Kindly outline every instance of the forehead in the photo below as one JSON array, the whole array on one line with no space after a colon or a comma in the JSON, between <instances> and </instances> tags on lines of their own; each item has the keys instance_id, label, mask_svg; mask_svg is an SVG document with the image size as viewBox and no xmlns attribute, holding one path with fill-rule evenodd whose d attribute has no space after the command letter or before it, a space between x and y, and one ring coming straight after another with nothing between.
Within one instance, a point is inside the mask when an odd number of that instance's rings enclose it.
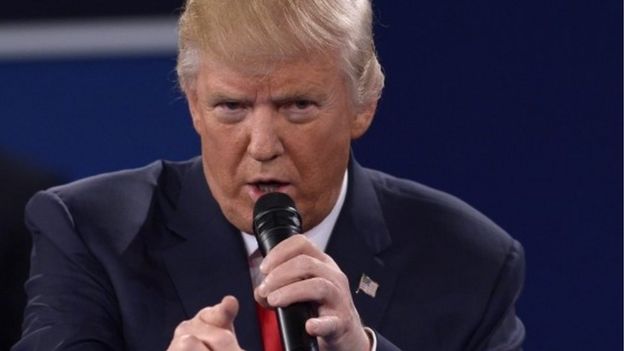
<instances>
[{"instance_id":1,"label":"forehead","mask_svg":"<svg viewBox=\"0 0 624 351\"><path fill-rule=\"evenodd\" d=\"M215 59L207 56L202 59L197 83L201 88L212 90L222 88L244 89L262 86L269 86L274 89L279 88L314 88L319 89L336 86L345 83L345 79L336 59L325 55L316 54L307 57L241 62L233 63Z\"/></svg>"}]
</instances>

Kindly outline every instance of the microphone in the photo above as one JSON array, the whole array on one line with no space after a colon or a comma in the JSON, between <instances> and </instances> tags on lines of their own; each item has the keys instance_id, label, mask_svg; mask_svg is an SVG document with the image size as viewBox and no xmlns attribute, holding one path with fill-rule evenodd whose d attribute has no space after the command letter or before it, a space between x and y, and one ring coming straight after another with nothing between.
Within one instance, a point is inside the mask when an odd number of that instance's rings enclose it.
<instances>
[{"instance_id":1,"label":"microphone","mask_svg":"<svg viewBox=\"0 0 624 351\"><path fill-rule=\"evenodd\" d=\"M275 246L295 233L301 233L301 218L292 199L284 193L272 192L259 197L254 207L253 218L253 228L260 252L264 256ZM277 314L282 342L285 351L318 351L319 347L316 338L308 334L305 329L305 322L316 314L312 307L307 303L295 303L283 308L277 307Z\"/></svg>"}]
</instances>

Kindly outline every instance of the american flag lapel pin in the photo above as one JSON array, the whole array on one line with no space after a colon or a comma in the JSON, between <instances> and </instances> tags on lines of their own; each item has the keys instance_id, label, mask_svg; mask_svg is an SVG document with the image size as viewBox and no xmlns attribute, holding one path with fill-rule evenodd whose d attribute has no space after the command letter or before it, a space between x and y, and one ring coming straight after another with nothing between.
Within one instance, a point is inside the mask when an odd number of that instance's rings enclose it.
<instances>
[{"instance_id":1,"label":"american flag lapel pin","mask_svg":"<svg viewBox=\"0 0 624 351\"><path fill-rule=\"evenodd\" d=\"M373 280L368 276L366 274L362 274L359 283L358 287L356 291L356 294L360 292L361 291L366 294L373 298L377 295L376 294L379 284Z\"/></svg>"}]
</instances>

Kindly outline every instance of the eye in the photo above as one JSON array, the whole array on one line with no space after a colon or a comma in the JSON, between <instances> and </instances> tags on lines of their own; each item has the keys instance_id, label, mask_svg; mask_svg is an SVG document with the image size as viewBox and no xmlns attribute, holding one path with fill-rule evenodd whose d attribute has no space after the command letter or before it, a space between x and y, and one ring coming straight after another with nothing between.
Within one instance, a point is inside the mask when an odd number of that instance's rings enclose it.
<instances>
[{"instance_id":1,"label":"eye","mask_svg":"<svg viewBox=\"0 0 624 351\"><path fill-rule=\"evenodd\" d=\"M303 110L312 106L314 106L314 104L312 101L308 100L297 100L292 103L292 104L296 109Z\"/></svg>"},{"instance_id":2,"label":"eye","mask_svg":"<svg viewBox=\"0 0 624 351\"><path fill-rule=\"evenodd\" d=\"M306 99L295 99L283 105L282 110L286 117L291 121L297 123L303 123L311 120L318 115L319 109L319 105L315 101Z\"/></svg>"},{"instance_id":3,"label":"eye","mask_svg":"<svg viewBox=\"0 0 624 351\"><path fill-rule=\"evenodd\" d=\"M216 117L223 122L228 123L235 123L241 121L245 117L247 110L248 105L241 101L221 101L214 104L214 112Z\"/></svg>"},{"instance_id":4,"label":"eye","mask_svg":"<svg viewBox=\"0 0 624 351\"><path fill-rule=\"evenodd\" d=\"M221 102L216 105L217 108L221 108L227 110L233 111L242 109L245 107L243 103L235 101L224 101L226 102Z\"/></svg>"}]
</instances>

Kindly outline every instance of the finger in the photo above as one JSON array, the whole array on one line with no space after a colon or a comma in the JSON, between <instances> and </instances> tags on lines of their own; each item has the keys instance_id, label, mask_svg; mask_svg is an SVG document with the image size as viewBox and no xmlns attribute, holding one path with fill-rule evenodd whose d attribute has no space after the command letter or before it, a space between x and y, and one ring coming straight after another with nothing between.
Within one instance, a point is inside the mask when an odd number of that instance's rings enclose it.
<instances>
[{"instance_id":1,"label":"finger","mask_svg":"<svg viewBox=\"0 0 624 351\"><path fill-rule=\"evenodd\" d=\"M201 341L204 346L211 350L218 350L222 351L231 350L240 350L236 336L233 331L208 324L195 325L191 335L195 338Z\"/></svg>"},{"instance_id":2,"label":"finger","mask_svg":"<svg viewBox=\"0 0 624 351\"><path fill-rule=\"evenodd\" d=\"M228 328L224 328L211 324L205 323L198 317L188 321L182 322L176 329L172 343L171 350L196 350L190 346L195 346L200 345L196 342L199 340L204 347L197 348L197 350L218 350L222 351L231 350L240 350L234 331Z\"/></svg>"},{"instance_id":3,"label":"finger","mask_svg":"<svg viewBox=\"0 0 624 351\"><path fill-rule=\"evenodd\" d=\"M312 318L307 321L305 325L306 330L311 336L326 337L330 337L337 334L339 330L340 320L338 317L334 316L322 316L324 317Z\"/></svg>"},{"instance_id":4,"label":"finger","mask_svg":"<svg viewBox=\"0 0 624 351\"><path fill-rule=\"evenodd\" d=\"M255 301L263 307L266 308L271 308L267 301L266 296L261 296L258 291L258 288L254 289L254 297Z\"/></svg>"},{"instance_id":5,"label":"finger","mask_svg":"<svg viewBox=\"0 0 624 351\"><path fill-rule=\"evenodd\" d=\"M331 302L340 303L339 299L336 298L339 296L339 288L330 281L323 278L312 278L305 280L299 281L280 288L270 293L267 297L268 304L273 307L284 307L297 302L313 301L320 305L326 304Z\"/></svg>"},{"instance_id":6,"label":"finger","mask_svg":"<svg viewBox=\"0 0 624 351\"><path fill-rule=\"evenodd\" d=\"M191 322L187 320L185 320L178 325L174 331L174 338L177 338L190 333L191 327Z\"/></svg>"},{"instance_id":7,"label":"finger","mask_svg":"<svg viewBox=\"0 0 624 351\"><path fill-rule=\"evenodd\" d=\"M273 291L284 286L298 281L316 277L321 277L333 281L338 281L341 272L338 268L328 264L313 257L305 255L299 255L277 266L268 274L257 288L257 295L261 298L265 298Z\"/></svg>"},{"instance_id":8,"label":"finger","mask_svg":"<svg viewBox=\"0 0 624 351\"><path fill-rule=\"evenodd\" d=\"M237 299L232 296L225 296L220 303L214 306L202 309L198 314L199 319L204 323L227 329L233 330L233 326L234 320L238 313L239 307Z\"/></svg>"},{"instance_id":9,"label":"finger","mask_svg":"<svg viewBox=\"0 0 624 351\"><path fill-rule=\"evenodd\" d=\"M198 338L192 335L188 334L184 334L177 337L173 340L167 351L210 351L210 349Z\"/></svg>"},{"instance_id":10,"label":"finger","mask_svg":"<svg viewBox=\"0 0 624 351\"><path fill-rule=\"evenodd\" d=\"M273 269L280 264L298 255L307 255L325 262L333 262L330 257L317 248L311 241L301 234L297 234L281 242L271 250L263 260L260 266L261 273L268 274Z\"/></svg>"}]
</instances>

